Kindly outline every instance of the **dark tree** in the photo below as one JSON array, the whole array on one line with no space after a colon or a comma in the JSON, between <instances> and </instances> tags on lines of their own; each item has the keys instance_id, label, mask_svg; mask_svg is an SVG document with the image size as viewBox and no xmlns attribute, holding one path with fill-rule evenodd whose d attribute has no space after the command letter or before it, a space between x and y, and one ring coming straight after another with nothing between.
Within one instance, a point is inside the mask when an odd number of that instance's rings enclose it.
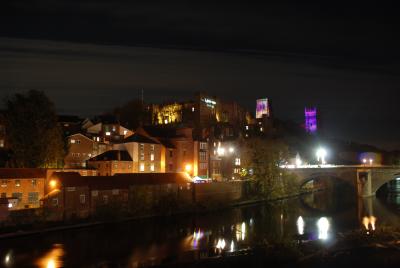
<instances>
[{"instance_id":1,"label":"dark tree","mask_svg":"<svg viewBox=\"0 0 400 268\"><path fill-rule=\"evenodd\" d=\"M39 167L61 167L63 164L63 159L65 155L65 148L61 130L57 123L57 117L54 105L44 93L40 91L32 90L24 94L16 94L6 100L6 120L7 138L11 151L10 167L30 167L34 168Z\"/></svg>"},{"instance_id":2,"label":"dark tree","mask_svg":"<svg viewBox=\"0 0 400 268\"><path fill-rule=\"evenodd\" d=\"M145 124L151 121L151 116L149 111L147 111L145 105L139 100L135 99L128 102L124 105L115 109L114 114L118 119L121 125L128 128L133 130L140 126Z\"/></svg>"},{"instance_id":3,"label":"dark tree","mask_svg":"<svg viewBox=\"0 0 400 268\"><path fill-rule=\"evenodd\" d=\"M243 141L241 148L242 165L245 169L244 174L241 175L251 180L259 196L266 199L272 199L294 194L298 191L295 178L287 173L284 169L280 168L280 165L284 164L289 157L288 148L286 144L282 140L259 138L251 138Z\"/></svg>"}]
</instances>

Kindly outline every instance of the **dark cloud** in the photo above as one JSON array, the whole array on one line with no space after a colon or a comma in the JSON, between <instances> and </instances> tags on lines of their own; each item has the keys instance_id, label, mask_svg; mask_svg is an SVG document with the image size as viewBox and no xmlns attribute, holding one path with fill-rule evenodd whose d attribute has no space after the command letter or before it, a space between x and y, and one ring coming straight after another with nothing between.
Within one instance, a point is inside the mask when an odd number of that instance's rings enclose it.
<instances>
[{"instance_id":1,"label":"dark cloud","mask_svg":"<svg viewBox=\"0 0 400 268\"><path fill-rule=\"evenodd\" d=\"M400 84L400 43L397 32L400 25L396 8L386 2L366 3L345 3L326 1L269 1L251 5L245 2L215 3L189 1L181 2L162 1L156 5L152 2L87 0L76 1L64 0L16 0L4 2L0 12L0 85L1 95L34 88L45 90L56 103L60 112L92 115L109 109L139 95L143 87L147 100L159 101L190 96L195 91L204 90L228 99L236 99L253 111L255 98L270 96L276 116L301 122L304 105L318 105L326 131L333 136L385 145L396 144L400 133L396 99Z\"/></svg>"}]
</instances>

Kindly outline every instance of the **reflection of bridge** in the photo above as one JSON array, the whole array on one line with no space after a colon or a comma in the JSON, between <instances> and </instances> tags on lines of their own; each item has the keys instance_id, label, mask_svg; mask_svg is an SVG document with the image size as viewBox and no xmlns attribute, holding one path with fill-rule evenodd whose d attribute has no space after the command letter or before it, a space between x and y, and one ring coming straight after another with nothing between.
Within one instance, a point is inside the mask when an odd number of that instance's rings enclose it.
<instances>
[{"instance_id":1,"label":"reflection of bridge","mask_svg":"<svg viewBox=\"0 0 400 268\"><path fill-rule=\"evenodd\" d=\"M353 186L359 196L364 197L373 196L380 187L386 183L397 178L400 178L400 167L386 166L333 166L314 167L301 167L289 168L285 169L291 174L295 174L300 185L301 186L310 181L320 179L334 178Z\"/></svg>"}]
</instances>

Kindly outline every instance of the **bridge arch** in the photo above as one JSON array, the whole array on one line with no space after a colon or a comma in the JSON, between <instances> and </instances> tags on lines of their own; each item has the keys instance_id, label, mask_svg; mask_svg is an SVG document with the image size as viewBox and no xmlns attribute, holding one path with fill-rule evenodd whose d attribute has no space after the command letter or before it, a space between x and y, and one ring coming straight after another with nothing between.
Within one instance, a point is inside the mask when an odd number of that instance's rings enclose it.
<instances>
[{"instance_id":1,"label":"bridge arch","mask_svg":"<svg viewBox=\"0 0 400 268\"><path fill-rule=\"evenodd\" d=\"M393 174L381 174L381 176L378 175L372 183L371 191L375 194L378 190L379 190L385 185L390 182L398 179L399 181L400 179L400 173L395 173Z\"/></svg>"}]
</instances>

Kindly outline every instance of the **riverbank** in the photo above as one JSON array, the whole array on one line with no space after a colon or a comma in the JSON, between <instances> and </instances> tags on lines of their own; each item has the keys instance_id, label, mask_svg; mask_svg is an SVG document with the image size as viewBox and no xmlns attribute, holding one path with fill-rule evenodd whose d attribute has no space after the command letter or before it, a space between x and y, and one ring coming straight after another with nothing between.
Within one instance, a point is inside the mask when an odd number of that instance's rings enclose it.
<instances>
[{"instance_id":1,"label":"riverbank","mask_svg":"<svg viewBox=\"0 0 400 268\"><path fill-rule=\"evenodd\" d=\"M123 222L160 217L168 217L182 215L188 215L208 213L227 209L235 207L248 206L269 202L275 202L287 199L296 198L300 196L320 191L320 190L309 191L273 199L253 199L243 200L233 203L227 205L211 207L197 207L194 209L182 211L177 211L171 214L166 215L160 214L149 214L125 217L109 220L82 220L77 223L53 222L48 223L44 222L32 226L30 231L29 228L15 228L11 227L12 231L0 233L0 240L16 238L25 236L38 235L53 232L77 229L92 227L105 224Z\"/></svg>"}]
</instances>

